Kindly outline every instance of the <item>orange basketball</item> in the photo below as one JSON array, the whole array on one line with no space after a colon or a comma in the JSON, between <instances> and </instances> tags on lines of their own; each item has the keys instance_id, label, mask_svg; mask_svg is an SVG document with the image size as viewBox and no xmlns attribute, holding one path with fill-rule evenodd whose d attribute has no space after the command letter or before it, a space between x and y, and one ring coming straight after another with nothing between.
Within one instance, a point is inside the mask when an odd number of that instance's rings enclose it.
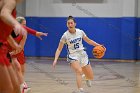
<instances>
[{"instance_id":1,"label":"orange basketball","mask_svg":"<svg viewBox=\"0 0 140 93\"><path fill-rule=\"evenodd\" d=\"M94 57L97 58L102 58L105 54L106 48L102 45L98 45L100 46L96 46L94 47L92 52Z\"/></svg>"}]
</instances>

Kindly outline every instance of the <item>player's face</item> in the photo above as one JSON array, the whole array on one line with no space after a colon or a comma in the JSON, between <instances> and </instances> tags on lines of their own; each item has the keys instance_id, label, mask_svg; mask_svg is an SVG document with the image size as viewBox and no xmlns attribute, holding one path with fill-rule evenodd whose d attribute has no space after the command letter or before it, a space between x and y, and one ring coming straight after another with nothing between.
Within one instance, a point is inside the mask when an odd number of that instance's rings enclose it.
<instances>
[{"instance_id":1,"label":"player's face","mask_svg":"<svg viewBox=\"0 0 140 93\"><path fill-rule=\"evenodd\" d=\"M73 30L75 30L76 23L71 19L67 21L67 26L70 31Z\"/></svg>"},{"instance_id":2,"label":"player's face","mask_svg":"<svg viewBox=\"0 0 140 93\"><path fill-rule=\"evenodd\" d=\"M21 22L22 23L20 24L25 26L26 24L26 20L24 20Z\"/></svg>"}]
</instances>

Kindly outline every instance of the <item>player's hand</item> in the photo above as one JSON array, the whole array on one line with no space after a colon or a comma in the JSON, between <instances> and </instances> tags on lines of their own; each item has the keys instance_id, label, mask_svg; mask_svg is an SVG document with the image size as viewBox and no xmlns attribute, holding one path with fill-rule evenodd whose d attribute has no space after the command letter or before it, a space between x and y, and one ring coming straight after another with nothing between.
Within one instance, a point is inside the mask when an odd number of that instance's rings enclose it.
<instances>
[{"instance_id":1,"label":"player's hand","mask_svg":"<svg viewBox=\"0 0 140 93\"><path fill-rule=\"evenodd\" d=\"M42 40L41 36L47 36L48 34L49 33L37 32L36 31L36 36L41 40Z\"/></svg>"},{"instance_id":2,"label":"player's hand","mask_svg":"<svg viewBox=\"0 0 140 93\"><path fill-rule=\"evenodd\" d=\"M55 69L55 67L57 63L57 61L54 61L52 65L53 69L54 71Z\"/></svg>"},{"instance_id":3,"label":"player's hand","mask_svg":"<svg viewBox=\"0 0 140 93\"><path fill-rule=\"evenodd\" d=\"M100 44L99 46L103 47L105 50L106 52L106 47L104 45Z\"/></svg>"},{"instance_id":4,"label":"player's hand","mask_svg":"<svg viewBox=\"0 0 140 93\"><path fill-rule=\"evenodd\" d=\"M24 49L19 45L16 50L14 50L11 52L8 53L12 56L13 55L15 55L19 53Z\"/></svg>"}]
</instances>

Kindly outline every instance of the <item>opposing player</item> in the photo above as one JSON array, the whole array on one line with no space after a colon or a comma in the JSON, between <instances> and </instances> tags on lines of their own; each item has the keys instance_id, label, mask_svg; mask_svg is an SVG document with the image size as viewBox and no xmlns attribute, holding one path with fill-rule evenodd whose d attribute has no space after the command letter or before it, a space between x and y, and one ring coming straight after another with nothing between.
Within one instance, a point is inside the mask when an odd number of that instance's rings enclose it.
<instances>
[{"instance_id":1,"label":"opposing player","mask_svg":"<svg viewBox=\"0 0 140 93\"><path fill-rule=\"evenodd\" d=\"M53 68L55 68L55 66L57 63L58 58L61 52L64 45L64 43L67 47L67 62L69 63L71 67L74 71L76 75L76 79L78 90L79 93L84 93L84 90L82 84L82 75L86 75L85 76L88 81L90 80L93 80L93 73L92 68L88 59L88 56L85 50L84 49L82 42L82 39L89 44L93 46L96 46L101 45L92 40L88 38L86 34L83 32L85 31L75 28L76 27L76 23L74 18L71 16L69 16L67 20L67 25L68 29L63 35L60 40L58 47L55 54L55 58L53 64ZM87 82L88 86L92 86L89 83L91 82Z\"/></svg>"},{"instance_id":2,"label":"opposing player","mask_svg":"<svg viewBox=\"0 0 140 93\"><path fill-rule=\"evenodd\" d=\"M21 0L0 0L0 74L1 72L0 81L0 93L20 93L19 89L19 85L17 80L13 69L8 58L7 57L8 50L7 45L7 40L11 45L12 47L18 50L21 50L21 47L15 42L11 36L9 36L14 28L16 32L20 34L24 34L25 35L26 33L26 31L15 19L16 14L15 11L16 4Z\"/></svg>"},{"instance_id":3,"label":"opposing player","mask_svg":"<svg viewBox=\"0 0 140 93\"><path fill-rule=\"evenodd\" d=\"M30 91L30 89L24 81L25 64L25 63L24 48L21 52L15 51L17 50L9 49L13 51L10 51L11 56L12 60L12 63L15 68L15 69L17 73L18 78L20 83L21 91L25 91L25 93ZM42 40L41 36L47 36L47 33L39 32L36 31L28 27L26 27L26 21L24 17L18 17L16 18L19 23L26 29L29 34L32 34L36 36ZM21 35L17 34L13 31L11 35L12 35L12 36L18 43L19 44L20 44L23 48L26 40L26 37Z\"/></svg>"}]
</instances>

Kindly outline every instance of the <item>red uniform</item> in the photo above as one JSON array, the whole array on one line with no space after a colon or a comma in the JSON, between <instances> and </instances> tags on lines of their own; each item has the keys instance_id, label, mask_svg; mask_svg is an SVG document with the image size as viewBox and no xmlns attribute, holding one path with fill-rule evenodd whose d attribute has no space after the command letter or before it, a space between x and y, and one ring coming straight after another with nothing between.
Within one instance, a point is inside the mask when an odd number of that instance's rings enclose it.
<instances>
[{"instance_id":1,"label":"red uniform","mask_svg":"<svg viewBox=\"0 0 140 93\"><path fill-rule=\"evenodd\" d=\"M4 23L0 18L0 65L5 65L9 66L10 65L9 60L7 57L8 50L6 41L8 36L10 35L13 29L13 27L8 25L9 24ZM14 9L12 13L13 17L16 18L16 10Z\"/></svg>"},{"instance_id":2,"label":"red uniform","mask_svg":"<svg viewBox=\"0 0 140 93\"><path fill-rule=\"evenodd\" d=\"M24 64L25 63L25 59L24 50L21 51L21 52L15 55L11 56L13 58L17 58L17 59L20 64ZM28 27L24 26L23 26L27 31L29 33L33 35L36 35L36 31ZM16 40L18 44L22 39L22 37L23 36L19 35L13 39L15 39L15 42Z\"/></svg>"}]
</instances>

